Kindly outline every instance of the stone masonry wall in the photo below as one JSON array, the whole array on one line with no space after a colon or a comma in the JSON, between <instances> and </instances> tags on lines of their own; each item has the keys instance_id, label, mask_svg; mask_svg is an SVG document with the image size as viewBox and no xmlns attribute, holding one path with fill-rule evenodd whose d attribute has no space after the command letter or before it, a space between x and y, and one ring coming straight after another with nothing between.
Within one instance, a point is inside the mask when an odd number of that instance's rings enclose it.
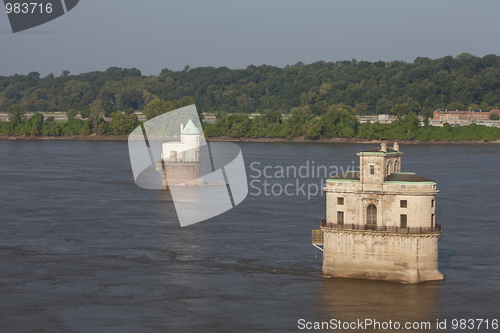
<instances>
[{"instance_id":1,"label":"stone masonry wall","mask_svg":"<svg viewBox=\"0 0 500 333\"><path fill-rule=\"evenodd\" d=\"M405 283L415 283L434 280L442 280L443 276L438 270L438 259L437 234L415 234L405 235L364 231L329 230L324 227L324 242L323 275L334 277L371 279L394 281Z\"/></svg>"}]
</instances>

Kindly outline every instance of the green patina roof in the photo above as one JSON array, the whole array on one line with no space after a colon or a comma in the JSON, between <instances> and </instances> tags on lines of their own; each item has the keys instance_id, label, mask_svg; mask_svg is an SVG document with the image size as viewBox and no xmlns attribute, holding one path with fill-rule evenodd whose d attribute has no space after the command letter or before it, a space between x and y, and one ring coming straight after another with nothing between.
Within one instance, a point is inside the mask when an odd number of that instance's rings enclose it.
<instances>
[{"instance_id":1,"label":"green patina roof","mask_svg":"<svg viewBox=\"0 0 500 333\"><path fill-rule=\"evenodd\" d=\"M192 121L193 120L189 120L189 121L186 125L181 132L181 135L200 135L200 134L197 128Z\"/></svg>"},{"instance_id":2,"label":"green patina roof","mask_svg":"<svg viewBox=\"0 0 500 333\"><path fill-rule=\"evenodd\" d=\"M386 181L383 183L396 184L401 184L416 185L420 185L424 184L425 185L436 184L435 182L431 181L427 182L423 181L419 182L409 181L408 182L402 181Z\"/></svg>"},{"instance_id":3,"label":"green patina roof","mask_svg":"<svg viewBox=\"0 0 500 333\"><path fill-rule=\"evenodd\" d=\"M353 179L336 179L328 178L327 181L340 182L359 182L359 180Z\"/></svg>"}]
</instances>

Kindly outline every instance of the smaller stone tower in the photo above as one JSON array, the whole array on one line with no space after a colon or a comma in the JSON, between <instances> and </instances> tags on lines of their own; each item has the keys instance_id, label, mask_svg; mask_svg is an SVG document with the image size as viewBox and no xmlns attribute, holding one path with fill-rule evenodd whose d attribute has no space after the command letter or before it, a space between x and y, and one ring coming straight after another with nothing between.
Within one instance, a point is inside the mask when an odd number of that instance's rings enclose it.
<instances>
[{"instance_id":1,"label":"smaller stone tower","mask_svg":"<svg viewBox=\"0 0 500 333\"><path fill-rule=\"evenodd\" d=\"M162 144L162 153L161 160L163 168L163 184L166 186L171 186L190 181L200 177L200 166L201 162L200 155L200 132L190 119L184 128L183 124L180 125L180 142L170 142Z\"/></svg>"},{"instance_id":2,"label":"smaller stone tower","mask_svg":"<svg viewBox=\"0 0 500 333\"><path fill-rule=\"evenodd\" d=\"M391 149L383 142L380 147L359 152L360 162L359 171L344 173L328 179L324 188L327 199L326 220L322 221L321 229L313 231L313 245L323 245L323 275L333 277L356 278L397 281L405 283L414 283L433 280L442 280L443 276L438 270L438 237L441 232L441 226L435 223L436 183L431 179L409 172L401 172L401 153L396 142Z\"/></svg>"}]
</instances>

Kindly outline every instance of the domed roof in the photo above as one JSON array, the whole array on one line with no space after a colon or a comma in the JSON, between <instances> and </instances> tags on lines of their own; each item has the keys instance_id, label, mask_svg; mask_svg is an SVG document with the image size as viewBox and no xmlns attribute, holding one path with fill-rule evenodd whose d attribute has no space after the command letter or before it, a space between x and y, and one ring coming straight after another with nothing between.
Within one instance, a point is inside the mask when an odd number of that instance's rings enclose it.
<instances>
[{"instance_id":1,"label":"domed roof","mask_svg":"<svg viewBox=\"0 0 500 333\"><path fill-rule=\"evenodd\" d=\"M194 124L191 119L188 122L181 132L181 135L200 135L200 133L197 128Z\"/></svg>"}]
</instances>

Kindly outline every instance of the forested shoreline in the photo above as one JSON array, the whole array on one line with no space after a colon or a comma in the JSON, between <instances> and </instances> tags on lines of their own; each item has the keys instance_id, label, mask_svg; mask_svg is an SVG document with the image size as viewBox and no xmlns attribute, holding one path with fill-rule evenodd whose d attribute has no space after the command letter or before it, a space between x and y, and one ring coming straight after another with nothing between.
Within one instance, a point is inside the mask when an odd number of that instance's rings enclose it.
<instances>
[{"instance_id":1,"label":"forested shoreline","mask_svg":"<svg viewBox=\"0 0 500 333\"><path fill-rule=\"evenodd\" d=\"M180 107L195 104L202 120L204 113L216 114L216 122L202 125L206 138L217 137L256 139L261 138L327 140L334 138L350 138L360 140L432 140L457 141L461 140L488 141L500 140L500 129L473 124L454 128L447 124L442 127L429 126L429 119L436 108L461 109L483 109L500 108L500 57L495 55L479 57L464 53L454 57L449 56L434 60L418 57L412 64L400 61L384 62L351 61L300 63L282 68L263 65L231 70L225 67L187 68L181 71L162 70L158 76L143 76L138 69L110 68L103 72L95 72L73 75L66 71L56 78L52 73L43 78L37 72L0 78L0 109L8 113L10 121L0 123L0 136L40 137L83 136L125 136L140 124L136 112L140 110L147 120ZM390 113L396 117L392 124L359 123L358 115ZM40 111L65 111L68 118L68 122L57 122L52 116L44 117ZM27 112L35 114L28 119Z\"/></svg>"},{"instance_id":2,"label":"forested shoreline","mask_svg":"<svg viewBox=\"0 0 500 333\"><path fill-rule=\"evenodd\" d=\"M375 122L360 123L353 108L342 104L329 106L328 111L321 116L314 116L308 106L292 108L290 116L284 118L280 112L269 111L264 115L250 117L246 114L233 115L222 112L217 113L215 122L211 124L203 123L203 130L206 138L226 137L230 139L281 139L290 140L295 139L326 140L335 139L380 140L459 141L463 140L482 141L493 141L500 140L500 128L483 126L475 124L453 127L446 123L441 127L430 126L428 118L422 122L407 104L399 104L394 106L391 111L397 118L390 124ZM9 136L39 137L90 136L125 136L141 124L136 115L113 112L107 122L104 118L104 109L96 104L92 106L88 119L77 119L69 115L68 122L58 123L37 112L27 120L25 108L21 105L13 105L8 110L10 122L0 123L0 135ZM151 119L163 113L191 103L189 97L176 101L166 102L159 100L154 109L146 113L147 119Z\"/></svg>"},{"instance_id":3,"label":"forested shoreline","mask_svg":"<svg viewBox=\"0 0 500 333\"><path fill-rule=\"evenodd\" d=\"M142 76L140 70L112 67L102 72L98 71L73 75L65 70L59 77L52 74L43 77L37 72L31 72L25 75L0 76L0 111L6 111L11 105L23 104L28 112L65 111L73 110L87 112L95 101L103 107L107 117L117 111L130 112L145 109L150 102L159 99L167 102L187 97L192 98L201 113L215 113L221 111L228 113L265 113L270 110L288 114L293 107L309 106L314 116L324 114L331 105L343 104L354 108L358 115L388 113L394 105L406 103L414 113L430 116L431 111L439 108L458 109L485 109L500 108L500 57L492 54L480 58L464 52L456 57L449 56L433 60L420 56L412 63L397 61L386 62L382 61L374 62L352 60L332 62L319 61L311 64L300 63L282 68L264 65L258 66L251 65L244 69L204 67L174 71L164 68L159 75Z\"/></svg>"},{"instance_id":4,"label":"forested shoreline","mask_svg":"<svg viewBox=\"0 0 500 333\"><path fill-rule=\"evenodd\" d=\"M285 142L292 143L313 143L336 144L378 144L382 142L392 143L396 140L370 140L351 138L343 138L321 139L315 140L299 137L291 139L275 138L242 138L220 137L207 137L205 141L212 142L236 142L271 143L281 143ZM92 135L81 135L61 136L57 137L51 136L10 136L0 134L0 140L14 141L18 140L37 141L124 141L128 141L128 135L123 136L115 135L106 135L102 136ZM460 140L456 141L440 140L421 141L421 140L398 141L398 142L411 145L419 144L458 145L491 145L500 146L500 140L490 141L478 140Z\"/></svg>"}]
</instances>

